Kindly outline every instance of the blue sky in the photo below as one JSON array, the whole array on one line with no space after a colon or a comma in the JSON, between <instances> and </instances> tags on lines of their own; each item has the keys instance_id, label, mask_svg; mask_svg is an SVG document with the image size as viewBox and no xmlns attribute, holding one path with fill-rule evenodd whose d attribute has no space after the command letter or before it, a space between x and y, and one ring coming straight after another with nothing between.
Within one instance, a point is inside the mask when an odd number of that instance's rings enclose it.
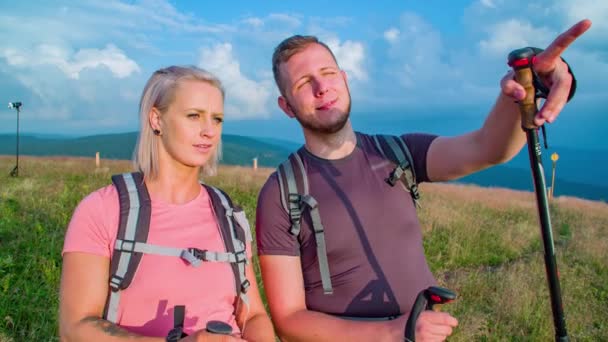
<instances>
[{"instance_id":1,"label":"blue sky","mask_svg":"<svg viewBox=\"0 0 608 342\"><path fill-rule=\"evenodd\" d=\"M608 140L603 139L608 120L608 1L586 0L365 1L145 1L74 1L3 2L0 7L0 100L5 103L0 111L0 133L15 133L16 113L5 106L10 101L22 101L21 133L80 135L132 131L138 128L137 107L143 84L154 70L172 64L194 64L216 73L225 84L227 91L225 132L256 136L267 136L302 141L298 125L283 114L276 105L277 92L272 79L270 60L273 48L284 38L295 33L317 35L332 47L342 68L348 72L353 100L353 123L357 129L373 132L399 133L413 130L456 135L480 126L499 92L499 81L506 71L506 56L513 49L531 45L545 47L559 33L580 19L590 18L594 26L564 54L580 80L577 96L548 131L551 143L608 149Z\"/></svg>"}]
</instances>

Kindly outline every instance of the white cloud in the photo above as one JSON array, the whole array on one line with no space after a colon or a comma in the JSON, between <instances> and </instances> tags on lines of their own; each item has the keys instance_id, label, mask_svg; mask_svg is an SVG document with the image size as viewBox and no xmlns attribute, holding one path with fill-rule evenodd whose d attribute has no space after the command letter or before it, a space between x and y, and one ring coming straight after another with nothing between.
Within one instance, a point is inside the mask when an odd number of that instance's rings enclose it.
<instances>
[{"instance_id":1,"label":"white cloud","mask_svg":"<svg viewBox=\"0 0 608 342\"><path fill-rule=\"evenodd\" d=\"M514 19L510 19L498 23L488 28L487 30L489 37L479 42L479 47L481 55L496 56L506 55L514 49L532 45L541 46L548 44L555 35L552 31L544 27L537 28L526 22ZM545 44L540 44L541 41Z\"/></svg>"},{"instance_id":2,"label":"white cloud","mask_svg":"<svg viewBox=\"0 0 608 342\"><path fill-rule=\"evenodd\" d=\"M348 73L349 79L363 81L367 80L367 73L364 68L365 54L365 50L364 45L360 42L352 41L348 40L342 43L337 38L331 38L326 41L327 44L333 52L337 60L340 67Z\"/></svg>"},{"instance_id":3,"label":"white cloud","mask_svg":"<svg viewBox=\"0 0 608 342\"><path fill-rule=\"evenodd\" d=\"M384 38L390 43L394 43L398 40L400 32L398 29L393 27L389 29L384 32Z\"/></svg>"},{"instance_id":4,"label":"white cloud","mask_svg":"<svg viewBox=\"0 0 608 342\"><path fill-rule=\"evenodd\" d=\"M496 5L493 0L480 0L481 5L490 8L496 8Z\"/></svg>"},{"instance_id":5,"label":"white cloud","mask_svg":"<svg viewBox=\"0 0 608 342\"><path fill-rule=\"evenodd\" d=\"M601 35L605 36L608 32L608 1L588 0L558 0L555 5L559 10L559 12L564 14L565 16L566 25L571 25L585 18L592 20L593 26L587 34L597 35Z\"/></svg>"},{"instance_id":6,"label":"white cloud","mask_svg":"<svg viewBox=\"0 0 608 342\"><path fill-rule=\"evenodd\" d=\"M212 72L222 81L226 90L226 108L225 110L228 115L233 115L237 118L247 118L265 116L269 115L267 105L271 92L272 82L270 79L257 82L246 77L242 73L239 61L233 54L232 44L224 43L207 48L201 49L200 59L198 65L203 68Z\"/></svg>"},{"instance_id":7,"label":"white cloud","mask_svg":"<svg viewBox=\"0 0 608 342\"><path fill-rule=\"evenodd\" d=\"M57 67L68 77L72 79L79 79L80 73L85 69L90 69L102 66L106 67L116 78L125 78L136 72L140 72L139 66L125 55L123 51L111 44L107 45L104 49L81 49L71 56L68 50L58 46L43 44L37 47L33 54L29 54L24 51L11 48L7 48L1 51L0 55L5 58L9 65L19 68L28 68L51 65Z\"/></svg>"},{"instance_id":8,"label":"white cloud","mask_svg":"<svg viewBox=\"0 0 608 342\"><path fill-rule=\"evenodd\" d=\"M287 14L281 13L273 13L268 15L268 20L272 21L276 21L288 26L290 28L296 28L301 26L301 20L295 16Z\"/></svg>"},{"instance_id":9,"label":"white cloud","mask_svg":"<svg viewBox=\"0 0 608 342\"><path fill-rule=\"evenodd\" d=\"M244 19L242 22L253 27L258 28L263 26L264 25L264 21L261 19L257 17L251 17Z\"/></svg>"}]
</instances>

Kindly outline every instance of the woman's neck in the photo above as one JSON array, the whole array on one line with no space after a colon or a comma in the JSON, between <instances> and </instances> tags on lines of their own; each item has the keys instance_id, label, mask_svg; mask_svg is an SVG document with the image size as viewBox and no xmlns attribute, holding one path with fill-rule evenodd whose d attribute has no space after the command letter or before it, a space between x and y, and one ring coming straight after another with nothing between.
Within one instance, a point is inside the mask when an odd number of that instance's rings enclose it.
<instances>
[{"instance_id":1,"label":"woman's neck","mask_svg":"<svg viewBox=\"0 0 608 342\"><path fill-rule=\"evenodd\" d=\"M200 167L191 167L166 161L161 157L159 160L159 169L154 179L150 179L146 178L146 185L152 197L157 198L165 202L175 204L182 204L190 201L197 197L200 192L200 185L199 181Z\"/></svg>"}]
</instances>

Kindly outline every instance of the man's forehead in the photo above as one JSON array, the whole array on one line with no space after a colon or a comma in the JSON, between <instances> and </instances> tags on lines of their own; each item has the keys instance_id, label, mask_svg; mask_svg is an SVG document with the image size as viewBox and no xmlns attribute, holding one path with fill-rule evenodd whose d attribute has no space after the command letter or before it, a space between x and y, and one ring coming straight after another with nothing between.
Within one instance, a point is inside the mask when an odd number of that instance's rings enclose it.
<instances>
[{"instance_id":1,"label":"man's forehead","mask_svg":"<svg viewBox=\"0 0 608 342\"><path fill-rule=\"evenodd\" d=\"M330 68L338 68L337 64L331 52L321 45L315 43L311 43L291 56L288 60L284 62L279 66L284 75L290 77L297 77L297 74L304 74L312 71Z\"/></svg>"}]
</instances>

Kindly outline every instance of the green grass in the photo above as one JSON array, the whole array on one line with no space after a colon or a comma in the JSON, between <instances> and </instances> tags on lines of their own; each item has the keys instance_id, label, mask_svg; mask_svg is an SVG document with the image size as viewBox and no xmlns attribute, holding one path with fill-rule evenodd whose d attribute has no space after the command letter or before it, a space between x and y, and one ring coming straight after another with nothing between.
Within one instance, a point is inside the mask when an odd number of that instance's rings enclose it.
<instances>
[{"instance_id":1,"label":"green grass","mask_svg":"<svg viewBox=\"0 0 608 342\"><path fill-rule=\"evenodd\" d=\"M553 325L543 259L543 252L532 194L503 190L440 184L422 186L424 207L420 212L425 248L430 266L440 283L456 291L460 299L443 308L459 318L460 324L450 341L553 341ZM62 159L22 158L20 165L20 178L8 177L14 159L0 156L0 341L57 341L58 290L61 267L61 252L65 230L75 207L82 198L92 191L110 183L110 174L129 171L129 163L103 160L104 169L96 172L92 159ZM565 311L569 334L577 341L608 341L608 204L558 198L550 204ZM254 173L248 168L225 167L218 176L208 179L208 183L221 187L230 194L234 201L243 206L253 226L258 191L270 171L262 169ZM257 259L254 264L258 271Z\"/></svg>"}]
</instances>

